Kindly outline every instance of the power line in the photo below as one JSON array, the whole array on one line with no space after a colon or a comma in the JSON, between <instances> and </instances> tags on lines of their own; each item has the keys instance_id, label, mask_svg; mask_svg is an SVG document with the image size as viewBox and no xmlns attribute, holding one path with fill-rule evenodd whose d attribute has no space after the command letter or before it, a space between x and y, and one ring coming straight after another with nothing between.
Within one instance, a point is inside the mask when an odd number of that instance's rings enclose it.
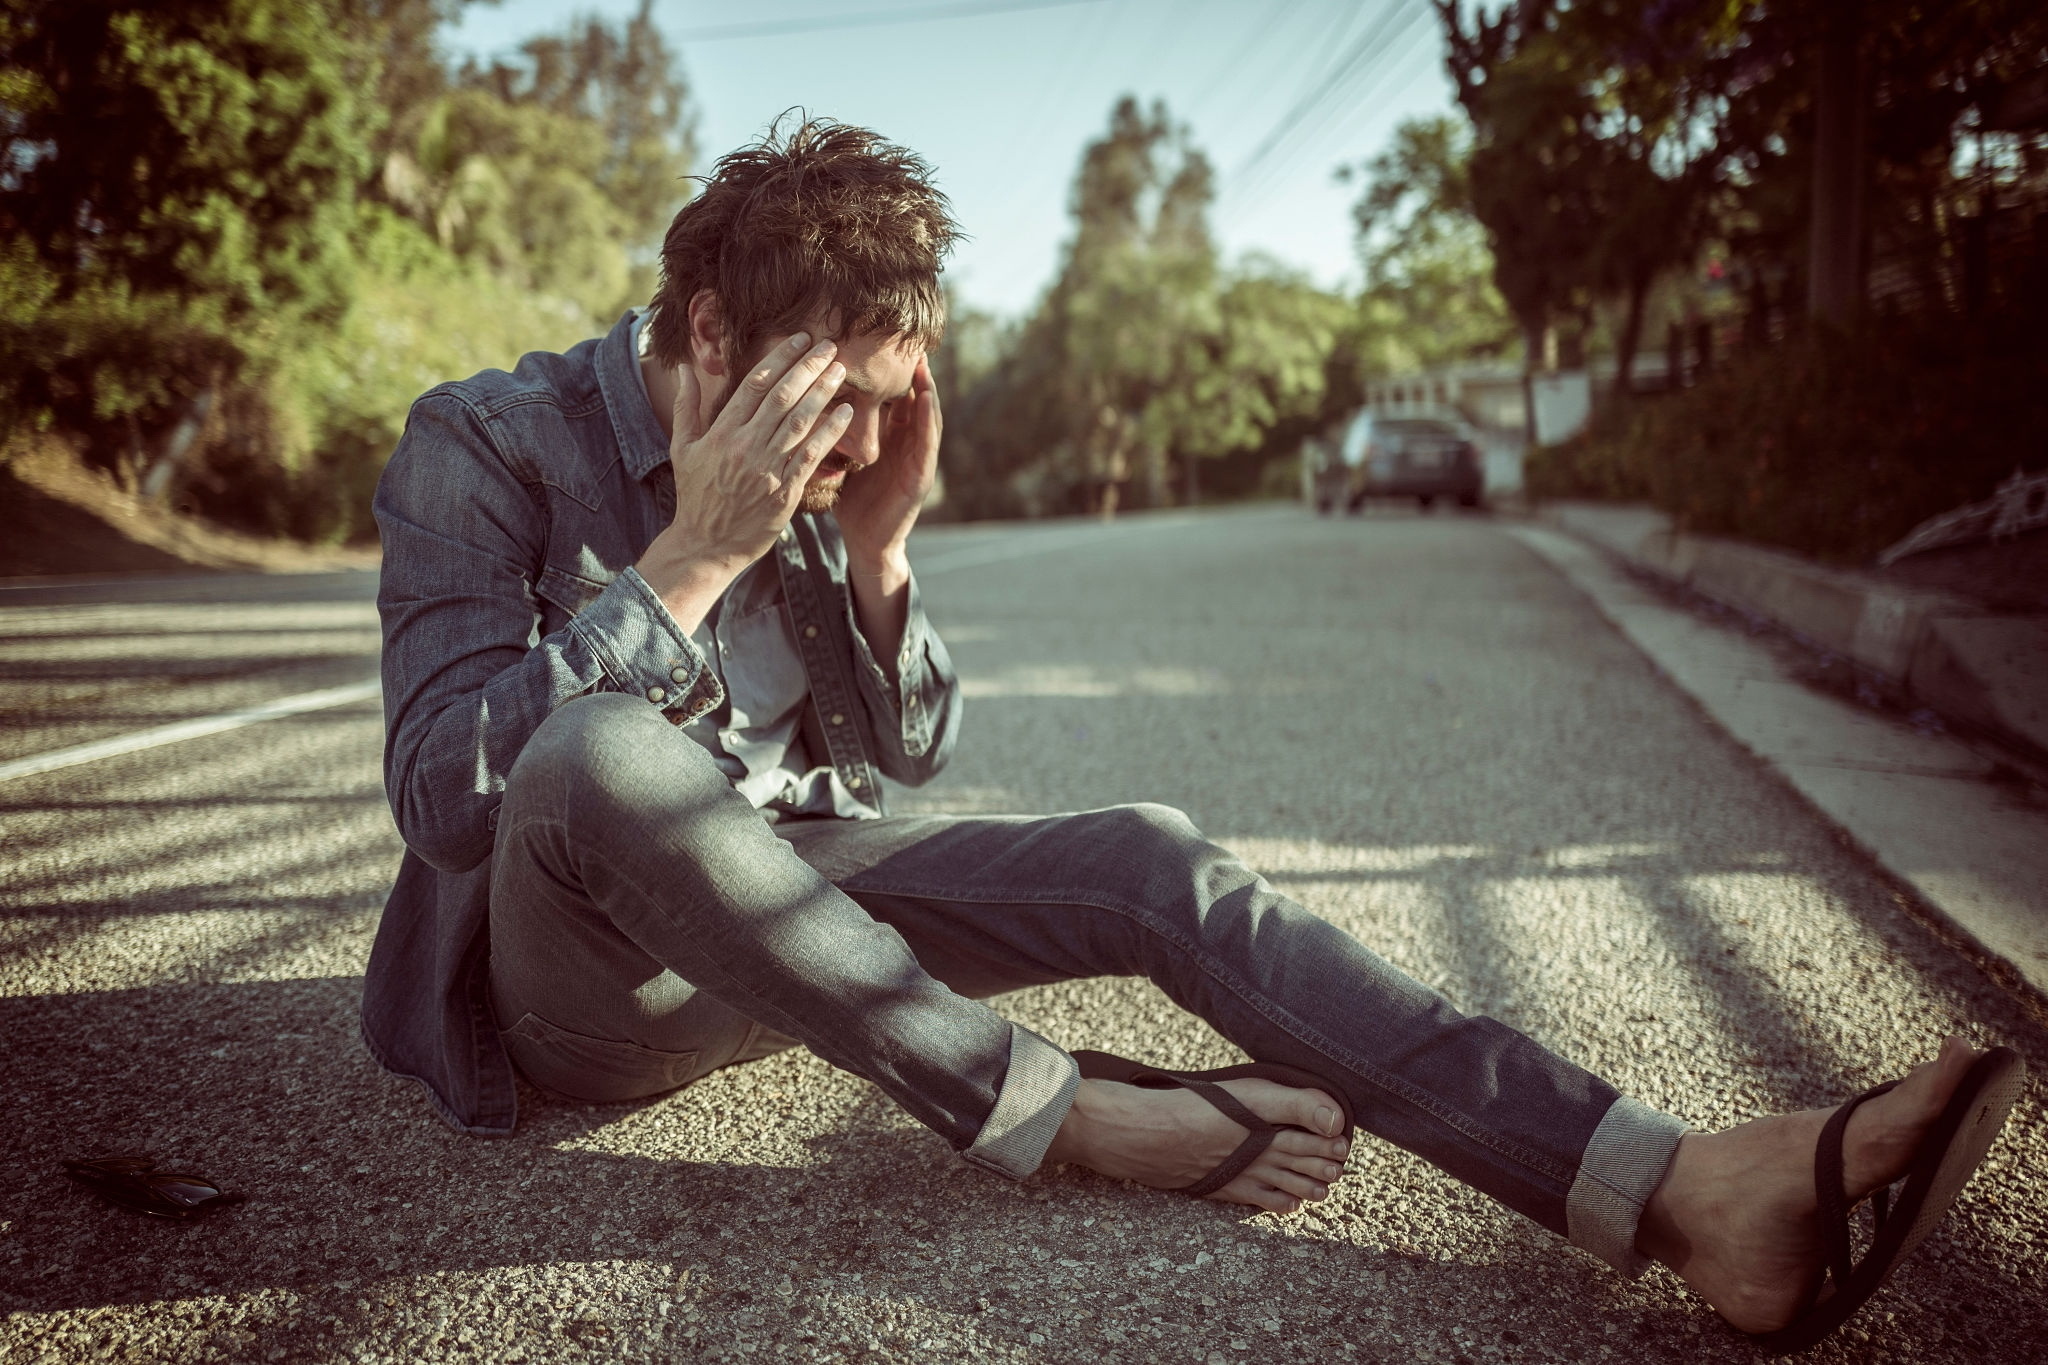
<instances>
[{"instance_id":1,"label":"power line","mask_svg":"<svg viewBox=\"0 0 2048 1365\"><path fill-rule=\"evenodd\" d=\"M1386 104L1398 104L1403 96L1424 76L1437 69L1431 61L1417 59L1425 57L1434 47L1437 33L1426 25L1419 28L1411 27L1418 41L1411 42L1407 50L1395 64L1396 72L1405 71L1407 75L1378 92ZM1337 142L1348 147L1366 123L1380 110L1359 101L1339 126Z\"/></svg>"},{"instance_id":2,"label":"power line","mask_svg":"<svg viewBox=\"0 0 2048 1365\"><path fill-rule=\"evenodd\" d=\"M1284 49L1278 62L1266 62L1267 53L1277 43L1292 44L1288 30L1300 9L1299 0L1290 0L1271 13L1255 15L1254 27L1244 40L1232 47L1221 67L1198 87L1197 104L1188 111L1191 121L1224 132L1236 127L1264 90L1267 74L1277 75L1292 59ZM1347 23L1352 0L1339 0L1339 6ZM1326 28L1317 46L1328 47ZM1317 13L1309 11L1306 16L1313 25Z\"/></svg>"},{"instance_id":3,"label":"power line","mask_svg":"<svg viewBox=\"0 0 2048 1365\"><path fill-rule=\"evenodd\" d=\"M1252 152L1247 155L1233 173L1233 181L1243 181L1311 111L1328 98L1338 85L1351 77L1381 51L1374 46L1383 42L1393 21L1404 16L1408 0L1388 0L1378 19L1352 46L1334 66L1326 77L1287 111Z\"/></svg>"},{"instance_id":4,"label":"power line","mask_svg":"<svg viewBox=\"0 0 2048 1365\"><path fill-rule=\"evenodd\" d=\"M1282 0L1275 12L1267 14L1254 12L1244 38L1229 48L1222 63L1197 85L1197 90L1215 90L1220 88L1227 77L1244 71L1253 59L1253 54L1267 43L1285 24L1303 0Z\"/></svg>"},{"instance_id":5,"label":"power line","mask_svg":"<svg viewBox=\"0 0 2048 1365\"><path fill-rule=\"evenodd\" d=\"M1057 68L1060 79L1056 86L1050 77L1040 91L1029 117L1014 123L1003 158L1010 161L1021 141L1041 128L1046 112L1064 107L1086 78L1091 76L1114 45L1111 41L1133 8L1122 0L1092 11L1086 24L1077 24L1071 31ZM998 219L1009 220L1036 189L1020 176L1005 197ZM1000 293L1023 273L1024 267L1012 258L994 278L993 292ZM1077 53L1085 54L1080 61L1074 60Z\"/></svg>"},{"instance_id":6,"label":"power line","mask_svg":"<svg viewBox=\"0 0 2048 1365\"><path fill-rule=\"evenodd\" d=\"M1293 156L1269 157L1279 145L1312 113L1342 87L1345 95L1362 89L1391 52L1427 14L1422 10L1410 7L1408 0L1390 0L1377 21L1344 55L1325 80L1284 114L1255 150L1243 160L1233 174L1225 193L1240 204L1245 197L1271 183ZM1388 32L1396 19L1403 21L1392 33Z\"/></svg>"},{"instance_id":7,"label":"power line","mask_svg":"<svg viewBox=\"0 0 2048 1365\"><path fill-rule=\"evenodd\" d=\"M669 35L676 42L708 42L861 27L874 27L1099 3L1101 0L978 0L980 2L875 11L845 15L823 15L807 18L732 24L678 31Z\"/></svg>"},{"instance_id":8,"label":"power line","mask_svg":"<svg viewBox=\"0 0 2048 1365\"><path fill-rule=\"evenodd\" d=\"M1364 4L1342 6L1347 11L1341 15L1340 22L1331 26L1316 46L1322 58L1303 84L1308 85L1322 82L1333 76L1347 59L1355 32L1371 24L1375 18Z\"/></svg>"}]
</instances>

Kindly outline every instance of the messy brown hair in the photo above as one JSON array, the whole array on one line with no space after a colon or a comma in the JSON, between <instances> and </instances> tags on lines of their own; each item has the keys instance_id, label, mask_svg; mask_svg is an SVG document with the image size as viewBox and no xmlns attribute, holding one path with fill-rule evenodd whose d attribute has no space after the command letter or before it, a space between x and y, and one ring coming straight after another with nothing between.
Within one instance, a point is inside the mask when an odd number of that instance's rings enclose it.
<instances>
[{"instance_id":1,"label":"messy brown hair","mask_svg":"<svg viewBox=\"0 0 2048 1365\"><path fill-rule=\"evenodd\" d=\"M779 119L760 140L721 157L698 195L677 214L664 239L651 335L653 355L663 366L678 366L691 356L689 304L700 291L709 290L718 302L725 331L728 365L735 369L756 357L767 338L823 319L835 336L879 332L930 350L944 333L945 305L938 279L944 257L960 234L945 196L932 185L930 165L914 153L866 129L808 117L785 136Z\"/></svg>"}]
</instances>

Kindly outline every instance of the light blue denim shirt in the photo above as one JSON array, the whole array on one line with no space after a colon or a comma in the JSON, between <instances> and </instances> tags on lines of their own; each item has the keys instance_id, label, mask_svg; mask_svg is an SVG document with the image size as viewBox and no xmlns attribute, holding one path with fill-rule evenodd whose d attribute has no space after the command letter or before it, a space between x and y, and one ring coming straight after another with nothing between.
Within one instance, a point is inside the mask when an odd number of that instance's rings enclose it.
<instances>
[{"instance_id":1,"label":"light blue denim shirt","mask_svg":"<svg viewBox=\"0 0 2048 1365\"><path fill-rule=\"evenodd\" d=\"M783 814L860 816L859 801L844 809L837 805L829 766L811 764L800 729L810 689L774 557L765 557L744 569L710 609L690 638L725 693L723 701L685 724L685 734L705 749L732 783L755 807ZM645 358L654 308L635 313L631 341L634 356ZM642 394L653 410L642 370L635 366Z\"/></svg>"},{"instance_id":2,"label":"light blue denim shirt","mask_svg":"<svg viewBox=\"0 0 2048 1365\"><path fill-rule=\"evenodd\" d=\"M808 683L773 562L763 560L744 570L690 636L723 688L726 700L683 726L686 735L705 748L736 789L758 808L796 815L858 814L835 809L829 768L810 763L801 732L802 711L808 700Z\"/></svg>"},{"instance_id":3,"label":"light blue denim shirt","mask_svg":"<svg viewBox=\"0 0 2048 1365\"><path fill-rule=\"evenodd\" d=\"M557 705L588 692L627 692L684 726L726 704L725 685L632 565L673 515L675 493L667 446L640 379L629 313L607 334L561 354L529 353L513 372L490 371L433 389L415 402L374 501L385 557L378 601L384 632L385 788L407 851L383 915L366 975L362 1020L365 1043L388 1069L423 1081L443 1117L467 1133L508 1133L516 1122L515 1083L487 1000L488 892L496 816L508 773L528 739ZM847 586L845 549L831 517L799 514L757 569L775 576L806 687L796 737L831 811L855 819L883 812L882 777L918 785L940 770L958 733L958 683L943 645L927 625L913 581L902 649L886 672L861 633Z\"/></svg>"}]
</instances>

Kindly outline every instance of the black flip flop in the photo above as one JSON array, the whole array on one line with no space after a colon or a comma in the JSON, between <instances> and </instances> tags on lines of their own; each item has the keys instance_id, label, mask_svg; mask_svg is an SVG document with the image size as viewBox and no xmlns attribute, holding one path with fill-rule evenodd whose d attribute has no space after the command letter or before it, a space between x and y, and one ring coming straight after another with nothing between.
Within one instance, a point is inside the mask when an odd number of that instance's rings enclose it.
<instances>
[{"instance_id":1,"label":"black flip flop","mask_svg":"<svg viewBox=\"0 0 2048 1365\"><path fill-rule=\"evenodd\" d=\"M61 1164L66 1173L108 1202L156 1217L185 1221L244 1201L241 1194L227 1192L209 1178L191 1172L159 1170L156 1159L146 1154L128 1153L96 1158L63 1160Z\"/></svg>"},{"instance_id":2,"label":"black flip flop","mask_svg":"<svg viewBox=\"0 0 2048 1365\"><path fill-rule=\"evenodd\" d=\"M1105 1080L1152 1089L1185 1088L1198 1095L1249 1132L1233 1152L1201 1179L1178 1190L1192 1197L1204 1197L1225 1186L1263 1153L1278 1134L1292 1126L1267 1123L1216 1083L1232 1079L1261 1078L1290 1087L1322 1091L1336 1102L1343 1120L1342 1135L1350 1134L1353 1124L1351 1111L1339 1088L1310 1072L1277 1063L1249 1063L1205 1071L1168 1071L1104 1052L1080 1049L1072 1053L1084 1078Z\"/></svg>"},{"instance_id":3,"label":"black flip flop","mask_svg":"<svg viewBox=\"0 0 2048 1365\"><path fill-rule=\"evenodd\" d=\"M1872 1195L1875 1224L1871 1243L1861 1260L1854 1260L1844 1196L1842 1143L1849 1117L1859 1104L1890 1091L1897 1082L1883 1084L1845 1103L1830 1118L1817 1144L1815 1167L1820 1222L1827 1253L1826 1287L1801 1317L1784 1328L1752 1338L1768 1354L1781 1355L1807 1349L1837 1329L1872 1296L1888 1276L1936 1226L1985 1157L2021 1093L2026 1069L2017 1052L1998 1046L1977 1059L1925 1137L1892 1202L1887 1188Z\"/></svg>"}]
</instances>

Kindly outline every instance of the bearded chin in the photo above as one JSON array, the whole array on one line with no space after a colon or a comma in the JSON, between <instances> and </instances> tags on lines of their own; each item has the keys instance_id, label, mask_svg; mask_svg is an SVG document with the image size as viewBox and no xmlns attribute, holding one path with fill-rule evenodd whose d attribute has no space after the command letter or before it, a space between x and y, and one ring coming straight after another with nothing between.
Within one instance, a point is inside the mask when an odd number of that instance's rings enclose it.
<instances>
[{"instance_id":1,"label":"bearded chin","mask_svg":"<svg viewBox=\"0 0 2048 1365\"><path fill-rule=\"evenodd\" d=\"M799 507L802 512L815 515L831 511L840 499L841 484L821 486L814 481L807 484L800 496Z\"/></svg>"}]
</instances>

